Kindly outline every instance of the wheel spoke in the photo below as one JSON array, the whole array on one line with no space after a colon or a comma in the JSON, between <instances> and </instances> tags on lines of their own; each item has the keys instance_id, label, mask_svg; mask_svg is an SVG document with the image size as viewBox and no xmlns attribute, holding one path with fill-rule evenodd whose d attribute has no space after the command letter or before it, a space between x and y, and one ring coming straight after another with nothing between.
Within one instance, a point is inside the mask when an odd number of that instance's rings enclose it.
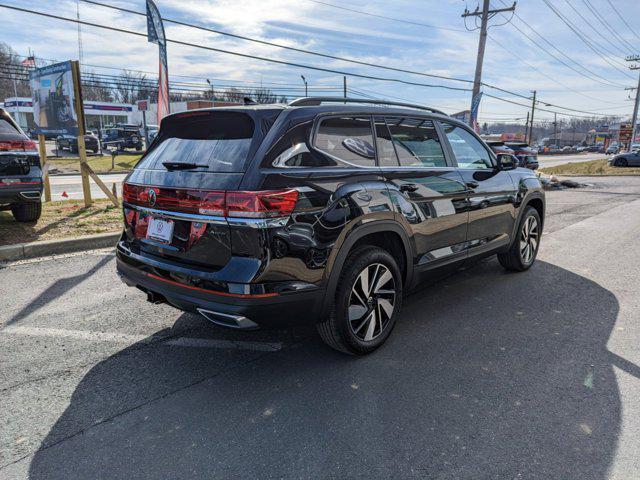
<instances>
[{"instance_id":1,"label":"wheel spoke","mask_svg":"<svg viewBox=\"0 0 640 480\"><path fill-rule=\"evenodd\" d=\"M360 332L365 325L367 325L371 318L374 312L370 312L354 330L354 333L356 333Z\"/></svg>"},{"instance_id":2,"label":"wheel spoke","mask_svg":"<svg viewBox=\"0 0 640 480\"><path fill-rule=\"evenodd\" d=\"M384 286L391 280L393 279L391 272L387 269L383 267L384 271L380 276L375 285L373 289L373 293L379 293L380 289Z\"/></svg>"},{"instance_id":3,"label":"wheel spoke","mask_svg":"<svg viewBox=\"0 0 640 480\"><path fill-rule=\"evenodd\" d=\"M364 295L368 297L369 295L369 267L366 267L361 273L358 278L358 280L360 284L361 290Z\"/></svg>"},{"instance_id":4,"label":"wheel spoke","mask_svg":"<svg viewBox=\"0 0 640 480\"><path fill-rule=\"evenodd\" d=\"M367 296L371 296L371 295L374 290L379 274L381 265L376 263L375 268L373 274L370 279L369 284L369 290L366 292Z\"/></svg>"},{"instance_id":5,"label":"wheel spoke","mask_svg":"<svg viewBox=\"0 0 640 480\"><path fill-rule=\"evenodd\" d=\"M365 335L364 340L368 341L372 340L374 335L375 329L377 322L377 315L375 309L374 309L369 317L370 318Z\"/></svg>"},{"instance_id":6,"label":"wheel spoke","mask_svg":"<svg viewBox=\"0 0 640 480\"><path fill-rule=\"evenodd\" d=\"M393 306L390 301L385 299L379 298L378 301L379 306L383 309L388 318L391 318L393 311Z\"/></svg>"},{"instance_id":7,"label":"wheel spoke","mask_svg":"<svg viewBox=\"0 0 640 480\"><path fill-rule=\"evenodd\" d=\"M365 299L363 299L359 292L357 290L355 286L354 287L352 290L352 297L355 296L356 300L364 307L368 306L367 305L367 303Z\"/></svg>"}]
</instances>

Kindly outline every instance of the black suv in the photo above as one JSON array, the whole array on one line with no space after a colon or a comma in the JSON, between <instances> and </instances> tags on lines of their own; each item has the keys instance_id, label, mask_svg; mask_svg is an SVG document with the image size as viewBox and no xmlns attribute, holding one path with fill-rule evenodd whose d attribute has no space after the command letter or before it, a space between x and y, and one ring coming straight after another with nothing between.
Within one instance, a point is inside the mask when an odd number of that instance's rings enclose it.
<instances>
[{"instance_id":1,"label":"black suv","mask_svg":"<svg viewBox=\"0 0 640 480\"><path fill-rule=\"evenodd\" d=\"M40 166L40 159L35 142L30 139L4 110L0 108L0 210L10 210L17 221L22 222L33 222L39 219L41 214L41 195L43 190L42 173Z\"/></svg>"},{"instance_id":2,"label":"black suv","mask_svg":"<svg viewBox=\"0 0 640 480\"><path fill-rule=\"evenodd\" d=\"M135 125L125 124L116 124L116 125L106 127L101 140L103 150L110 148L114 148L119 151L129 148L132 148L138 151L142 150L143 145L142 138L139 131L139 127Z\"/></svg>"},{"instance_id":3,"label":"black suv","mask_svg":"<svg viewBox=\"0 0 640 480\"><path fill-rule=\"evenodd\" d=\"M496 254L506 270L526 271L536 259L543 227L545 200L539 179L529 170L516 168L512 155L496 156L470 128L435 109L395 103L328 98L303 98L284 106L272 105L198 110L170 115L163 120L156 141L126 179L123 189L125 229L117 246L117 269L124 282L145 292L151 302L166 302L185 311L198 312L214 323L237 328L307 322L315 323L322 338L332 347L351 354L367 354L386 341L399 316L403 295L422 282L481 257Z\"/></svg>"}]
</instances>

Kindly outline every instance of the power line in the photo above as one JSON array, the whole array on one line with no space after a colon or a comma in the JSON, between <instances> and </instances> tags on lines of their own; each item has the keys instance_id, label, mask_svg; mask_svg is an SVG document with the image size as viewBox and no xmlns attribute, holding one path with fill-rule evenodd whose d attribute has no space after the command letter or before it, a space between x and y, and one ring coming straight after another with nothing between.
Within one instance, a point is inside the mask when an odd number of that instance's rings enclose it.
<instances>
[{"instance_id":1,"label":"power line","mask_svg":"<svg viewBox=\"0 0 640 480\"><path fill-rule=\"evenodd\" d=\"M583 0L583 2L600 23L612 34L614 38L621 42L621 44L625 44L629 47L631 52L635 51L635 47L628 42L615 31L610 25L598 12L593 6L589 0Z\"/></svg>"},{"instance_id":2,"label":"power line","mask_svg":"<svg viewBox=\"0 0 640 480\"><path fill-rule=\"evenodd\" d=\"M428 77L467 83L472 83L472 81L465 79L421 72L381 65L333 55L325 53L308 50L249 37L222 31L198 25L162 17L163 21L186 27L193 28L234 38L297 52L361 65L393 71ZM146 13L91 0L80 0L86 3L96 5L115 10L146 17ZM504 92L508 94L513 92Z\"/></svg>"},{"instance_id":3,"label":"power line","mask_svg":"<svg viewBox=\"0 0 640 480\"><path fill-rule=\"evenodd\" d=\"M564 0L574 12L593 30L597 33L599 37L612 46L617 49L624 54L629 53L623 49L612 41L607 37L600 32L600 30L595 27L582 14L569 0ZM600 45L602 49L613 55L618 55L604 48L604 45Z\"/></svg>"},{"instance_id":4,"label":"power line","mask_svg":"<svg viewBox=\"0 0 640 480\"><path fill-rule=\"evenodd\" d=\"M535 40L523 30L513 23L510 25L540 49L552 57L557 61L566 67L579 74L596 82L609 86L613 86L621 88L625 88L626 86L622 84L614 82L594 71L579 63L560 49L546 38L539 33L521 17L515 12L515 17L533 33L567 60L590 74L586 75L555 55ZM499 0L503 5L507 5L503 0Z\"/></svg>"},{"instance_id":5,"label":"power line","mask_svg":"<svg viewBox=\"0 0 640 480\"><path fill-rule=\"evenodd\" d=\"M211 47L173 39L167 39L167 42L179 45L202 49L215 52L228 54L241 57L305 69L374 80L384 81L416 86L435 88L442 88L457 91L470 91L470 89L445 85L431 84L416 82L395 78L374 76L339 70L308 65L280 60L272 59L265 57ZM0 7L37 15L45 17L84 25L136 36L146 38L146 34L121 28L84 21L47 13L4 4L0 4ZM515 93L509 92L505 92L513 95Z\"/></svg>"},{"instance_id":6,"label":"power line","mask_svg":"<svg viewBox=\"0 0 640 480\"><path fill-rule=\"evenodd\" d=\"M575 25L569 20L555 7L547 0L542 0L563 23L568 26L570 30L574 32L582 41L584 43L601 58L610 65L618 71L622 73L629 78L633 78L613 63L597 49L595 47L584 35L580 33Z\"/></svg>"},{"instance_id":7,"label":"power line","mask_svg":"<svg viewBox=\"0 0 640 480\"><path fill-rule=\"evenodd\" d=\"M640 36L629 24L626 20L623 15L620 14L620 13L615 6L611 1L612 0L607 0L607 1L617 15L622 21L629 29L634 36L640 40Z\"/></svg>"},{"instance_id":8,"label":"power line","mask_svg":"<svg viewBox=\"0 0 640 480\"><path fill-rule=\"evenodd\" d=\"M417 26L434 29L461 32L466 32L466 30L447 27L433 25L402 19L382 15L337 5L318 0L306 0L310 2L350 12L395 22Z\"/></svg>"},{"instance_id":9,"label":"power line","mask_svg":"<svg viewBox=\"0 0 640 480\"><path fill-rule=\"evenodd\" d=\"M167 39L167 41L178 45L196 48L248 58L289 66L342 75L359 78L432 88L442 88L457 91L470 91L470 89L441 85L428 84L395 78L374 76L345 71L313 66L291 62L226 50L216 48L173 39ZM0 7L45 17L93 27L146 38L146 34L112 26L108 26L91 22L74 19L57 15L4 4L0 4ZM506 99L485 93L488 97L515 104L522 106L522 105ZM553 105L554 107L567 110L590 114L594 113ZM510 94L515 95L528 100L528 97L503 90L498 88L500 90ZM555 112L564 115L571 116L570 114L559 112ZM547 111L554 113L552 110Z\"/></svg>"},{"instance_id":10,"label":"power line","mask_svg":"<svg viewBox=\"0 0 640 480\"><path fill-rule=\"evenodd\" d=\"M494 43L507 52L511 54L520 62L528 66L550 80L566 89L578 94L584 97L589 99L598 101L603 103L603 100L592 96L586 95L561 82L549 75L543 72L519 56L513 55L512 50L509 49L502 44L498 41L491 35L489 37Z\"/></svg>"},{"instance_id":11,"label":"power line","mask_svg":"<svg viewBox=\"0 0 640 480\"><path fill-rule=\"evenodd\" d=\"M598 114L591 112L581 112L584 113L590 113L591 116L580 115L572 114L573 113L558 112L553 110L545 109L540 107L536 107L536 111L543 111L556 114L561 115L579 118L590 118L594 116L602 116L604 117L612 115ZM488 97L508 103L520 106L528 109L531 106L524 104L520 103L512 100L499 97L486 93L482 94ZM535 103L541 103L559 108L555 105L552 105L542 101L538 101ZM577 111L576 109L572 111Z\"/></svg>"},{"instance_id":12,"label":"power line","mask_svg":"<svg viewBox=\"0 0 640 480\"><path fill-rule=\"evenodd\" d=\"M438 78L469 83L473 82L470 80L429 74L403 69L399 69L345 58L296 48L239 35L231 34L201 26L175 20L164 18L162 20L180 25L220 34L226 35L245 40L256 42L309 54L316 55L378 68L382 68L399 72ZM93 0L82 0L83 2L100 6L141 16L146 16L145 13L123 8ZM481 81L480 85L529 100L530 97L495 86ZM580 112L581 111L556 105L556 108ZM456 88L442 85L441 88L455 89ZM419 86L425 85L412 83ZM334 6L331 3L326 5ZM308 0L312 2L318 0ZM585 113L593 113L591 112L582 112ZM359 11L356 13L363 13ZM463 89L456 89L463 91Z\"/></svg>"}]
</instances>

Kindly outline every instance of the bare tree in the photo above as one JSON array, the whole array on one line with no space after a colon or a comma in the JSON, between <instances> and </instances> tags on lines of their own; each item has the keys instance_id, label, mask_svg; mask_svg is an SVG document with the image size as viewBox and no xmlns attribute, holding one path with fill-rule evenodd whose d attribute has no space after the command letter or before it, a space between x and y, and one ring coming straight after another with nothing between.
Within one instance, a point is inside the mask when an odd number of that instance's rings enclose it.
<instances>
[{"instance_id":1,"label":"bare tree","mask_svg":"<svg viewBox=\"0 0 640 480\"><path fill-rule=\"evenodd\" d=\"M114 100L113 85L107 82L103 79L92 72L87 73L83 73L82 77L83 99L86 100L95 101L110 102Z\"/></svg>"},{"instance_id":2,"label":"bare tree","mask_svg":"<svg viewBox=\"0 0 640 480\"><path fill-rule=\"evenodd\" d=\"M242 103L245 94L234 87L232 87L224 90L221 94L221 96L224 101L238 103Z\"/></svg>"},{"instance_id":3,"label":"bare tree","mask_svg":"<svg viewBox=\"0 0 640 480\"><path fill-rule=\"evenodd\" d=\"M152 82L147 79L146 74L124 70L117 78L114 82L114 97L116 101L123 103L134 103L138 100L157 97L157 93L153 94Z\"/></svg>"},{"instance_id":4,"label":"bare tree","mask_svg":"<svg viewBox=\"0 0 640 480\"><path fill-rule=\"evenodd\" d=\"M28 77L28 67L23 65L17 53L6 43L0 42L0 101L8 97L23 96L27 97L31 95Z\"/></svg>"},{"instance_id":5,"label":"bare tree","mask_svg":"<svg viewBox=\"0 0 640 480\"><path fill-rule=\"evenodd\" d=\"M270 90L266 88L261 87L254 89L251 96L254 101L258 103L265 104L277 103L278 98L276 94Z\"/></svg>"}]
</instances>

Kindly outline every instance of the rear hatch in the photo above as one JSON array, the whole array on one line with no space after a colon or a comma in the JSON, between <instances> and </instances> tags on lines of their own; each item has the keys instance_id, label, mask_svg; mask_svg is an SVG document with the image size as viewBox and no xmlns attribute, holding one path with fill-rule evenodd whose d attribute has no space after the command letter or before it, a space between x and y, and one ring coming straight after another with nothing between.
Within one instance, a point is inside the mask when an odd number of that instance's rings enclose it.
<instances>
[{"instance_id":1,"label":"rear hatch","mask_svg":"<svg viewBox=\"0 0 640 480\"><path fill-rule=\"evenodd\" d=\"M125 181L123 192L126 235L131 248L143 254L160 257L164 260L214 271L226 265L232 255L227 203L232 195L243 195L238 190L247 165L264 137L264 110L260 115L254 110L202 110L173 115L163 120L157 139ZM274 120L280 110L275 109L270 113Z\"/></svg>"}]
</instances>

